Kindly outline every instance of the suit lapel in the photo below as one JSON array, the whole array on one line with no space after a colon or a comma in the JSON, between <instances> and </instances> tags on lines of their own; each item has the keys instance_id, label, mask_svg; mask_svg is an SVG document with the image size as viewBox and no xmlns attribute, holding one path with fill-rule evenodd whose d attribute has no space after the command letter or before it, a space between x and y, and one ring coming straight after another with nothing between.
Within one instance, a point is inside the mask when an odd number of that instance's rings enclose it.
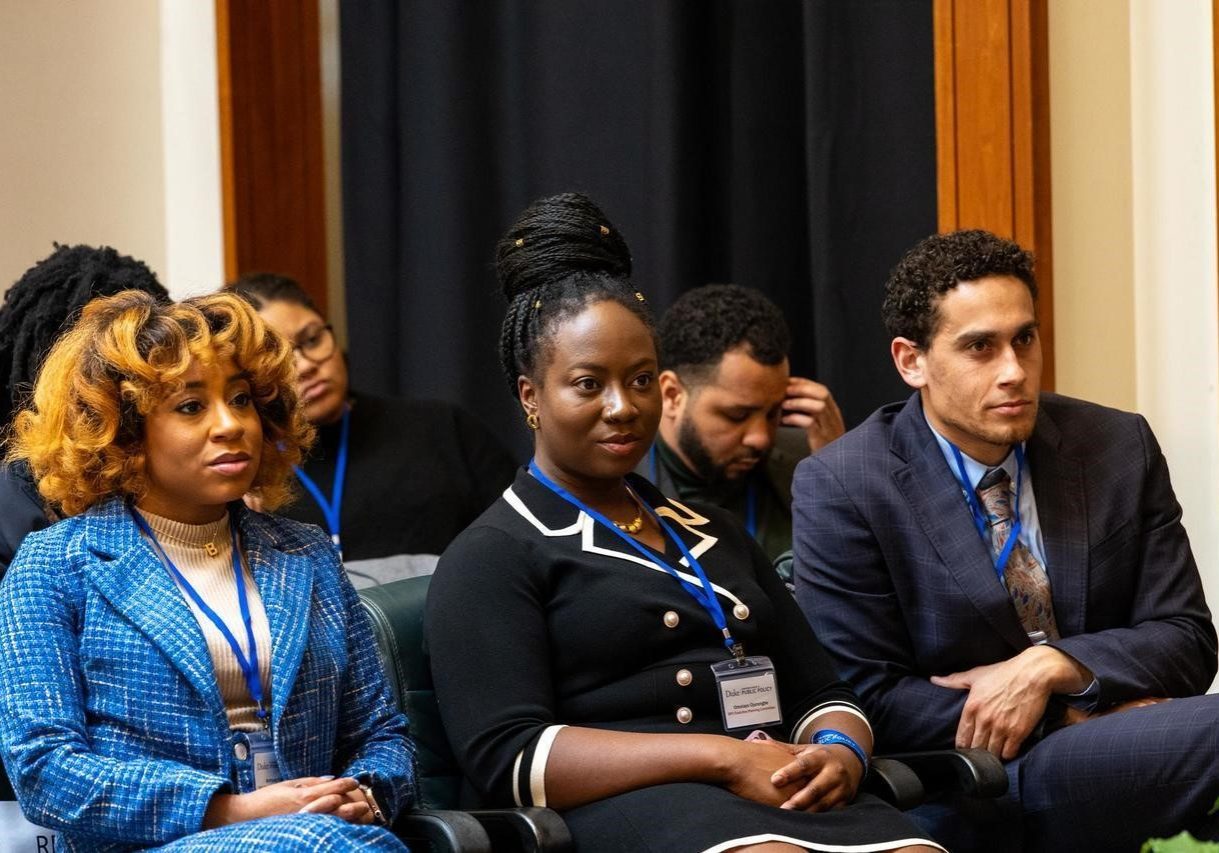
<instances>
[{"instance_id":1,"label":"suit lapel","mask_svg":"<svg viewBox=\"0 0 1219 853\"><path fill-rule=\"evenodd\" d=\"M1036 428L1028 443L1028 463L1046 555L1046 569L1050 580L1056 620L1063 637L1084 633L1088 580L1087 544L1088 540L1086 502L1082 462L1060 453L1061 435L1056 424L1042 406L1039 412Z\"/></svg>"},{"instance_id":2,"label":"suit lapel","mask_svg":"<svg viewBox=\"0 0 1219 853\"><path fill-rule=\"evenodd\" d=\"M124 616L160 650L168 663L179 671L214 711L223 717L224 705L217 682L214 667L201 628L171 576L139 533L122 500L112 499L90 510L86 519L86 542L98 559L90 563L89 572L93 585L115 610Z\"/></svg>"},{"instance_id":3,"label":"suit lapel","mask_svg":"<svg viewBox=\"0 0 1219 853\"><path fill-rule=\"evenodd\" d=\"M296 678L308 639L309 612L314 581L314 568L311 560L298 555L284 552L274 531L261 516L242 509L239 513L239 527L248 565L259 590L267 617L271 638L271 684L272 722L277 724L282 716Z\"/></svg>"},{"instance_id":4,"label":"suit lapel","mask_svg":"<svg viewBox=\"0 0 1219 853\"><path fill-rule=\"evenodd\" d=\"M890 450L906 463L894 469L893 479L942 562L974 606L1001 637L1018 650L1028 646L1028 641L1006 591L996 576L989 549L978 534L959 484L948 467L939 446L925 420L917 392L897 416Z\"/></svg>"}]
</instances>

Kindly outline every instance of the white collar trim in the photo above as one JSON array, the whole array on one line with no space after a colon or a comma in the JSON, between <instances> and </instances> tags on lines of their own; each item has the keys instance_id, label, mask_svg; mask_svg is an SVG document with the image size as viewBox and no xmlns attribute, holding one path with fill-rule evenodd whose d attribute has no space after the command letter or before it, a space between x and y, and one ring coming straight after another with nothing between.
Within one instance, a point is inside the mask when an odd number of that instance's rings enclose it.
<instances>
[{"instance_id":1,"label":"white collar trim","mask_svg":"<svg viewBox=\"0 0 1219 853\"><path fill-rule=\"evenodd\" d=\"M575 522L563 528L550 528L539 520L529 509L521 498L509 486L502 495L510 506L544 536L557 537L581 534L581 547L583 551L635 563L649 569L664 573L664 569L656 563L637 554L596 545L594 541L596 521L585 512L579 510ZM690 548L690 554L697 559L717 544L718 538L696 528L708 523L708 519L681 503L668 498L670 506L656 507L656 514L674 521L699 540ZM737 605L743 602L727 589L713 583L712 588L716 593ZM678 571L677 576L696 587L702 586L693 573ZM678 563L683 566L690 567L684 555Z\"/></svg>"}]
</instances>

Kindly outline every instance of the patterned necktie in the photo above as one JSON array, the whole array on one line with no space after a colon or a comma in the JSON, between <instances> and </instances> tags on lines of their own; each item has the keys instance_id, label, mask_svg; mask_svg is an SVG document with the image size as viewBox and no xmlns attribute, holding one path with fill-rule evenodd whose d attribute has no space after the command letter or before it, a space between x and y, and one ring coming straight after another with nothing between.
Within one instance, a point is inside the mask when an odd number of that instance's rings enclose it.
<instances>
[{"instance_id":1,"label":"patterned necktie","mask_svg":"<svg viewBox=\"0 0 1219 853\"><path fill-rule=\"evenodd\" d=\"M1017 541L1010 553L1003 579L1023 628L1030 636L1039 631L1049 639L1059 639L1059 634L1054 615L1049 578L1044 568L1022 542ZM1011 533L1013 525L1011 478L1003 468L995 468L988 471L978 484L977 493L989 520L993 556L997 560Z\"/></svg>"}]
</instances>

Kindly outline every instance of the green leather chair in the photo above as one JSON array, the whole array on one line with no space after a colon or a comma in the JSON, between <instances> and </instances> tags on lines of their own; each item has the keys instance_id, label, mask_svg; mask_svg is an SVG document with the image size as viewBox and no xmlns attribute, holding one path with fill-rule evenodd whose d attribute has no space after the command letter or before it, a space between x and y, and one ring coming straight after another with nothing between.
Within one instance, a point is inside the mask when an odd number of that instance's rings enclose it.
<instances>
[{"instance_id":1,"label":"green leather chair","mask_svg":"<svg viewBox=\"0 0 1219 853\"><path fill-rule=\"evenodd\" d=\"M363 589L359 593L371 620L382 661L393 690L409 720L412 737L415 743L419 792L417 810L406 813L395 824L394 830L415 849L425 842L435 850L451 850L457 853L474 853L481 850L568 851L574 849L569 832L559 815L551 809L532 808L456 811L462 779L443 728L432 683L429 661L424 646L423 619L430 576L420 576Z\"/></svg>"}]
</instances>

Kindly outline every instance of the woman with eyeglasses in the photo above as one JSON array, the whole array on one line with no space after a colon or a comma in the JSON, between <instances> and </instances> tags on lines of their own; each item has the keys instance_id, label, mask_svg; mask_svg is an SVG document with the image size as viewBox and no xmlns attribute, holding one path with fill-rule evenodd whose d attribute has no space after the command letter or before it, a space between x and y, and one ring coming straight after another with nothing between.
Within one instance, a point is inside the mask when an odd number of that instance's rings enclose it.
<instances>
[{"instance_id":1,"label":"woman with eyeglasses","mask_svg":"<svg viewBox=\"0 0 1219 853\"><path fill-rule=\"evenodd\" d=\"M288 339L294 348L298 391L308 418L318 429L318 444L297 471L303 495L279 513L326 528L347 562L416 554L440 554L451 540L497 498L514 476L516 464L495 437L475 418L449 403L394 399L351 390L346 356L339 348L332 328L300 286L290 278L272 274L252 274L228 286L252 304L267 323ZM349 565L357 585L374 580Z\"/></svg>"}]
</instances>

